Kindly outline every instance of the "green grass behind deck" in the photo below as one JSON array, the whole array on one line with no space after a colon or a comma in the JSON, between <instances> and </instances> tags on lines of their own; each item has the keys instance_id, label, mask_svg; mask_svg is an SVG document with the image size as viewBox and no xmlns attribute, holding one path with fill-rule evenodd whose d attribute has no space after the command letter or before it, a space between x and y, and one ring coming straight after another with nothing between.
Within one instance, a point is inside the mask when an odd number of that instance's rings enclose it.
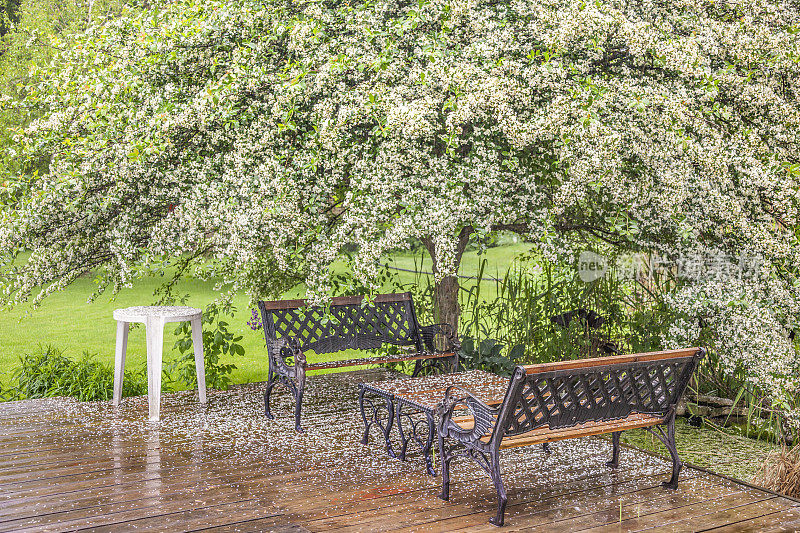
<instances>
[{"instance_id":1,"label":"green grass behind deck","mask_svg":"<svg viewBox=\"0 0 800 533\"><path fill-rule=\"evenodd\" d=\"M147 278L137 282L134 288L122 290L115 298L103 295L91 304L85 301L95 287L92 277L86 276L78 280L67 289L48 297L39 309L33 310L28 306L20 306L11 310L0 311L0 383L9 384L11 369L16 366L20 356L36 348L38 344L51 344L66 351L68 356L75 358L85 350L98 354L101 361L113 364L116 328L112 315L113 309L130 306L151 304L154 300L153 291L161 284L162 279ZM244 356L230 358L238 367L233 376L235 382L240 383L265 380L267 376L263 332L251 330L246 323L251 316L246 296L239 296L233 300L238 310L237 316L229 320L231 330L243 336ZM460 272L474 277L479 261L485 258L489 261L485 275L492 276L503 273L516 255L528 249L530 245L515 244L488 249L480 258L475 252L466 252ZM188 278L180 282L176 295L190 294L187 304L202 308L219 296L213 289L213 283ZM146 362L145 328L141 325L130 331L126 368L142 365ZM410 254L397 254L387 262L399 267L414 269L414 256ZM173 357L172 349L175 339L173 332L175 325L167 325L165 332L165 361ZM413 273L397 272L400 282L410 283L417 279ZM346 358L354 354L343 353L311 358L315 360ZM283 296L287 298L302 296L303 288L299 287ZM494 283L484 283L486 297L494 295ZM430 271L430 261L426 260L422 266L423 270Z\"/></svg>"}]
</instances>

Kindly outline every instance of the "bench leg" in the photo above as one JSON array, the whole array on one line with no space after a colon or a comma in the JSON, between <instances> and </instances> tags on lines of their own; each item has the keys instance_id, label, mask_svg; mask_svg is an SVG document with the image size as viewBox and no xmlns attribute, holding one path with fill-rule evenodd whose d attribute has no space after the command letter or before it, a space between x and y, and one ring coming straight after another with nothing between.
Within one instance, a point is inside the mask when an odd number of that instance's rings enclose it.
<instances>
[{"instance_id":1,"label":"bench leg","mask_svg":"<svg viewBox=\"0 0 800 533\"><path fill-rule=\"evenodd\" d=\"M499 458L497 454L492 454L490 458L490 474L496 489L498 498L498 503L496 516L490 519L490 523L496 526L502 526L504 523L504 516L507 500L507 494L502 479L500 471Z\"/></svg>"},{"instance_id":2,"label":"bench leg","mask_svg":"<svg viewBox=\"0 0 800 533\"><path fill-rule=\"evenodd\" d=\"M448 359L451 359L451 363L452 373L455 373L459 371L459 359L458 352L457 350L453 357Z\"/></svg>"},{"instance_id":3,"label":"bench leg","mask_svg":"<svg viewBox=\"0 0 800 533\"><path fill-rule=\"evenodd\" d=\"M270 399L273 387L278 383L278 379L272 375L274 374L270 368L268 376L267 385L264 394L264 401L265 415L267 419L274 419L274 415L271 413L270 406Z\"/></svg>"},{"instance_id":4,"label":"bench leg","mask_svg":"<svg viewBox=\"0 0 800 533\"><path fill-rule=\"evenodd\" d=\"M612 456L611 460L606 463L607 466L613 468L617 468L619 463L620 439L621 432L612 432Z\"/></svg>"},{"instance_id":5,"label":"bench leg","mask_svg":"<svg viewBox=\"0 0 800 533\"><path fill-rule=\"evenodd\" d=\"M372 423L368 418L366 414L365 407L365 401L364 396L366 391L361 384L359 387L359 406L362 417L362 420L364 424L364 432L361 441L362 444L367 445L369 441L369 431L371 427Z\"/></svg>"},{"instance_id":6,"label":"bench leg","mask_svg":"<svg viewBox=\"0 0 800 533\"><path fill-rule=\"evenodd\" d=\"M662 486L672 489L677 489L679 475L683 465L678 454L675 441L675 415L674 412L667 418L666 424L667 428L666 432L659 426L644 428L659 439L669 452L672 460L672 474L670 480L662 483Z\"/></svg>"},{"instance_id":7,"label":"bench leg","mask_svg":"<svg viewBox=\"0 0 800 533\"><path fill-rule=\"evenodd\" d=\"M301 424L301 415L305 384L305 369L300 369L297 376L298 380L297 386L295 390L295 399L296 403L295 408L295 421L296 431L303 434L303 430Z\"/></svg>"},{"instance_id":8,"label":"bench leg","mask_svg":"<svg viewBox=\"0 0 800 533\"><path fill-rule=\"evenodd\" d=\"M662 440L670 453L672 461L672 472L671 479L667 482L662 483L665 488L677 489L678 483L678 478L683 464L679 457L676 446L675 439L675 417L674 413L670 417L667 424L667 432L664 439Z\"/></svg>"},{"instance_id":9,"label":"bench leg","mask_svg":"<svg viewBox=\"0 0 800 533\"><path fill-rule=\"evenodd\" d=\"M442 474L442 491L439 496L442 500L447 501L449 500L450 490L450 463L452 459L452 456L446 453L444 439L440 431L438 438L438 443L439 457Z\"/></svg>"}]
</instances>

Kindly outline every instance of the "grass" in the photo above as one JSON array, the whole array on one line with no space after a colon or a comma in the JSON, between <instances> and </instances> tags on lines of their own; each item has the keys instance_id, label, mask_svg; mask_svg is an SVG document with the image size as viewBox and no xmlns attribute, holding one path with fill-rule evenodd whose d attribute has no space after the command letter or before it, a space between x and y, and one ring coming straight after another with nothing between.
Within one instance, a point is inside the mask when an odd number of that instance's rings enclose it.
<instances>
[{"instance_id":1,"label":"grass","mask_svg":"<svg viewBox=\"0 0 800 533\"><path fill-rule=\"evenodd\" d=\"M94 290L94 281L90 275L79 279L67 289L48 297L40 307L34 310L27 306L19 306L11 310L0 310L0 383L9 384L11 377L10 372L18 363L19 357L42 344L50 344L65 351L70 357L76 357L85 351L98 354L98 360L113 364L116 328L112 315L113 309L137 305L148 305L154 301L153 291L162 283L162 279L146 278L137 282L134 288L124 289L116 296L102 296L92 303L87 303L86 299ZM235 384L266 380L267 374L263 332L251 330L246 323L250 316L247 296L241 295L233 299L238 312L230 322L230 330L243 336L244 356L229 358L237 367L232 377ZM480 255L473 251L465 253L461 269L462 275L475 276L480 260L487 259L487 275L505 271L515 256L529 249L529 245L511 242L507 245L490 248ZM176 295L189 294L187 305L203 308L219 296L213 289L214 283L191 278L180 281ZM130 332L126 365L128 369L145 364L146 357L144 325L137 325ZM401 253L388 258L388 263L401 268L414 269L415 260L419 264L419 254ZM171 349L176 339L173 333L176 325L167 325L165 332L165 361L178 354ZM401 283L411 283L416 279L414 273L396 272ZM283 297L301 297L304 289L300 286ZM421 269L430 271L430 260L426 258ZM335 354L332 358L345 358L348 354ZM489 293L494 283L486 283Z\"/></svg>"},{"instance_id":2,"label":"grass","mask_svg":"<svg viewBox=\"0 0 800 533\"><path fill-rule=\"evenodd\" d=\"M768 455L776 449L776 445L767 442L729 433L705 424L699 428L690 426L684 418L677 418L676 423L676 442L679 454L682 460L708 469L714 472L745 481L751 482L762 466ZM656 437L644 430L632 430L621 433L621 442L652 452L669 459L667 450Z\"/></svg>"}]
</instances>

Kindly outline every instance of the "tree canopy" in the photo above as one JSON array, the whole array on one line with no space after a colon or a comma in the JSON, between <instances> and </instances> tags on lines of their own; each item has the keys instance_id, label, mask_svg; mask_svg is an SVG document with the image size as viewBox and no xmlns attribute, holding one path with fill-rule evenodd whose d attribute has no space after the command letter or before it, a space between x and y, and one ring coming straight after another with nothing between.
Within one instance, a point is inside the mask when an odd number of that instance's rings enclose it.
<instances>
[{"instance_id":1,"label":"tree canopy","mask_svg":"<svg viewBox=\"0 0 800 533\"><path fill-rule=\"evenodd\" d=\"M646 251L674 258L701 254L758 259L758 272L746 279L704 275L680 283L669 301L688 318L676 323L665 345L696 341L701 322L716 331L729 363L782 390L796 390L797 350L787 335L800 321L798 215L800 176L800 4L796 1L589 1L383 0L377 1L183 0L158 3L91 27L54 61L21 102L5 102L36 116L12 147L24 161L45 162L46 171L18 173L4 177L0 252L5 262L2 296L7 303L41 297L92 268L101 273L101 289L129 284L141 274L174 262L221 276L226 287L262 297L298 280L306 280L312 298L322 298L329 288L329 265L352 248L355 274L369 287L380 255L420 237L431 248L440 277L453 274L466 236L506 228L528 235L547 261L572 257L588 242L615 250Z\"/></svg>"},{"instance_id":2,"label":"tree canopy","mask_svg":"<svg viewBox=\"0 0 800 533\"><path fill-rule=\"evenodd\" d=\"M0 37L4 36L19 19L18 14L20 0L4 0L2 8L2 12L0 15Z\"/></svg>"}]
</instances>

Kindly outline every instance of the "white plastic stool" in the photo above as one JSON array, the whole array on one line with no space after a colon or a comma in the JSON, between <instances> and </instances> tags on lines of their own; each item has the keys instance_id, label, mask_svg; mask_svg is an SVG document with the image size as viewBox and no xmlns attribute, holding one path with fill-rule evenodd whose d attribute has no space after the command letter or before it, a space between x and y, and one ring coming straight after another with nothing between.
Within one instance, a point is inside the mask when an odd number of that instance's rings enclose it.
<instances>
[{"instance_id":1,"label":"white plastic stool","mask_svg":"<svg viewBox=\"0 0 800 533\"><path fill-rule=\"evenodd\" d=\"M200 309L184 306L138 306L114 310L113 317L118 322L116 342L113 405L118 406L121 401L129 323L145 323L146 330L149 417L151 421L160 421L160 401L163 352L163 332L165 323L191 321L191 326L200 403L206 403L206 390L202 332L202 313Z\"/></svg>"}]
</instances>

